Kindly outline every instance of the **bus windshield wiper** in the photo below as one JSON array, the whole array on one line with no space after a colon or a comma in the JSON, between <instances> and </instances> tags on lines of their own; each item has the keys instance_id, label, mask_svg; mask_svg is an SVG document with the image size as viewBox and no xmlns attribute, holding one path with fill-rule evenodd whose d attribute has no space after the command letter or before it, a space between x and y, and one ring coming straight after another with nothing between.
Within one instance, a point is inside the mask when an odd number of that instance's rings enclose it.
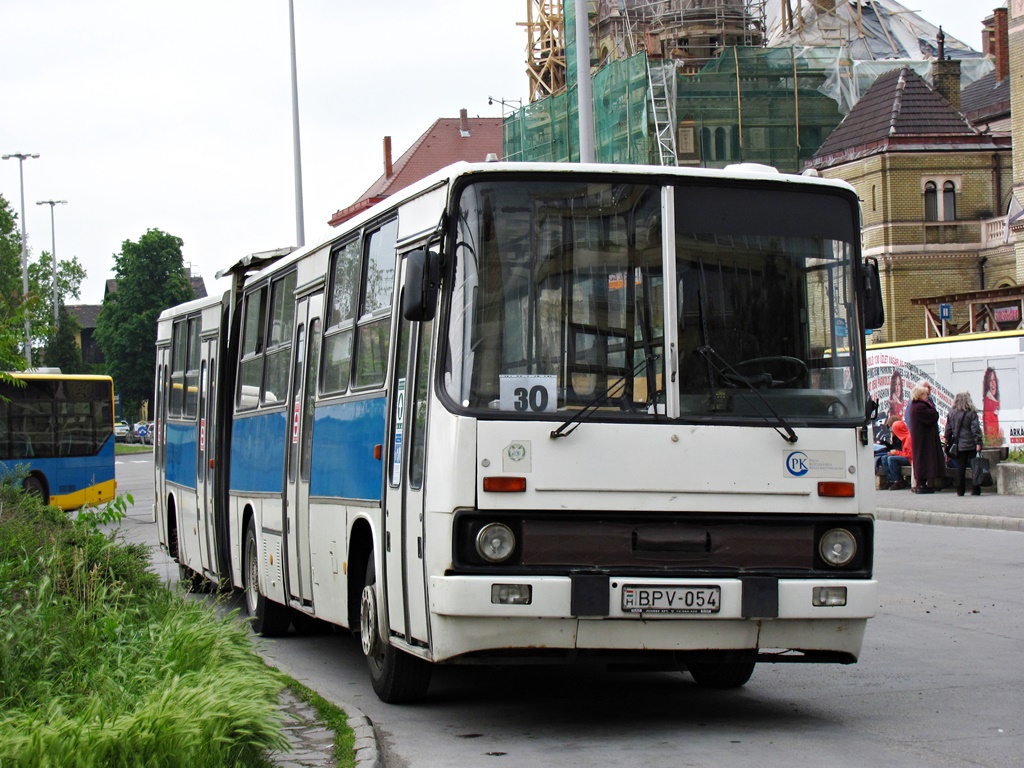
<instances>
[{"instance_id":1,"label":"bus windshield wiper","mask_svg":"<svg viewBox=\"0 0 1024 768\"><path fill-rule=\"evenodd\" d=\"M627 377L623 376L604 391L595 397L582 408L565 421L556 429L549 434L552 439L568 436L576 429L585 417L597 409L605 401L622 393L625 389ZM634 377L644 367L652 368L658 356L647 355L632 370L630 378Z\"/></svg>"},{"instance_id":2,"label":"bus windshield wiper","mask_svg":"<svg viewBox=\"0 0 1024 768\"><path fill-rule=\"evenodd\" d=\"M727 372L731 374L729 381L738 380L757 396L758 398L776 419L778 426L772 425L773 429L789 443L796 443L798 438L793 429L761 393L748 377L741 374L709 345L704 345L695 351L705 359L710 371L712 369L725 379ZM768 424L772 423L762 412L761 416ZM721 362L721 366L715 363L713 357Z\"/></svg>"}]
</instances>

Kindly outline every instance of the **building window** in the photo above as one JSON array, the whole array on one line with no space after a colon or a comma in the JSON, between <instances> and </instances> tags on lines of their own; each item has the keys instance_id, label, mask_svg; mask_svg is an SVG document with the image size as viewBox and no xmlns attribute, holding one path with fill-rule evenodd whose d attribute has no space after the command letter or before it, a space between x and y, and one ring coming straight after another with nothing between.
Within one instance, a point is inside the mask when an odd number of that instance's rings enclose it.
<instances>
[{"instance_id":1,"label":"building window","mask_svg":"<svg viewBox=\"0 0 1024 768\"><path fill-rule=\"evenodd\" d=\"M933 222L939 220L938 211L938 205L937 186L934 181L929 181L925 184L924 197L925 221Z\"/></svg>"},{"instance_id":2,"label":"building window","mask_svg":"<svg viewBox=\"0 0 1024 768\"><path fill-rule=\"evenodd\" d=\"M951 222L956 221L956 197L961 187L961 178L926 178L921 180L924 200L924 221L929 222Z\"/></svg>"},{"instance_id":3,"label":"building window","mask_svg":"<svg viewBox=\"0 0 1024 768\"><path fill-rule=\"evenodd\" d=\"M955 193L956 191L955 184L951 181L946 180L943 185L943 221L952 221L956 220L956 204Z\"/></svg>"}]
</instances>

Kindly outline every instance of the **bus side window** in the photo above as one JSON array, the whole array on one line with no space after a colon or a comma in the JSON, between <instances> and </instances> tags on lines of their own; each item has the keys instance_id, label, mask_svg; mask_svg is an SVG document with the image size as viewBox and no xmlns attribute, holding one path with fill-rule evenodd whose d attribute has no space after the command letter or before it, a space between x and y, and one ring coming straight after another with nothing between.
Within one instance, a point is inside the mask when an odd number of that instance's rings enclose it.
<instances>
[{"instance_id":1,"label":"bus side window","mask_svg":"<svg viewBox=\"0 0 1024 768\"><path fill-rule=\"evenodd\" d=\"M271 292L269 336L267 342L265 377L262 402L266 404L280 402L286 398L288 387L288 371L293 328L294 322L296 273L292 272L287 275L274 281Z\"/></svg>"},{"instance_id":2,"label":"bus side window","mask_svg":"<svg viewBox=\"0 0 1024 768\"><path fill-rule=\"evenodd\" d=\"M258 404L260 388L263 375L263 341L266 317L266 296L267 288L264 286L246 296L243 323L242 355L238 377L239 387L237 398L237 405L240 410L254 408Z\"/></svg>"},{"instance_id":3,"label":"bus side window","mask_svg":"<svg viewBox=\"0 0 1024 768\"><path fill-rule=\"evenodd\" d=\"M354 239L343 245L332 253L330 297L325 335L322 391L326 393L339 393L347 391L350 379L354 332L353 325L355 313L360 261L360 240Z\"/></svg>"},{"instance_id":4,"label":"bus side window","mask_svg":"<svg viewBox=\"0 0 1024 768\"><path fill-rule=\"evenodd\" d=\"M185 319L174 322L172 337L171 364L171 387L169 409L169 416L178 417L182 416L184 409L185 375L187 360L187 325Z\"/></svg>"},{"instance_id":5,"label":"bus side window","mask_svg":"<svg viewBox=\"0 0 1024 768\"><path fill-rule=\"evenodd\" d=\"M366 238L366 253L363 286L363 299L356 331L355 360L356 371L355 382L356 387L378 386L383 384L387 364L390 335L390 320L393 301L396 257L397 220L393 220Z\"/></svg>"},{"instance_id":6,"label":"bus side window","mask_svg":"<svg viewBox=\"0 0 1024 768\"><path fill-rule=\"evenodd\" d=\"M198 408L199 364L200 355L199 318L188 319L188 347L184 385L184 417L191 419L196 419Z\"/></svg>"}]
</instances>

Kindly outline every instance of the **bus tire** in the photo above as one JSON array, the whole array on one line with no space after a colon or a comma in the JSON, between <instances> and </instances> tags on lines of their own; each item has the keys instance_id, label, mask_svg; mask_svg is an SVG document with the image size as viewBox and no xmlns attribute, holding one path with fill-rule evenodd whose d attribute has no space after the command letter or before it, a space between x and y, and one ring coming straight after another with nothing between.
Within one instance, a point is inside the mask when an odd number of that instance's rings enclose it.
<instances>
[{"instance_id":1,"label":"bus tire","mask_svg":"<svg viewBox=\"0 0 1024 768\"><path fill-rule=\"evenodd\" d=\"M388 703L403 703L416 701L424 697L429 686L432 668L430 663L406 653L383 640L379 621L374 560L372 554L367 564L365 579L360 601L360 641L363 653L366 658L373 688L380 699Z\"/></svg>"},{"instance_id":2,"label":"bus tire","mask_svg":"<svg viewBox=\"0 0 1024 768\"><path fill-rule=\"evenodd\" d=\"M269 600L261 591L259 580L260 566L254 522L250 519L246 531L244 553L243 585L246 609L251 619L251 625L255 634L264 637L277 637L286 633L291 623L291 613L288 607Z\"/></svg>"},{"instance_id":3,"label":"bus tire","mask_svg":"<svg viewBox=\"0 0 1024 768\"><path fill-rule=\"evenodd\" d=\"M182 584L185 590L192 593L206 593L209 589L210 585L207 579L201 574L195 571L186 565L178 562L179 574L179 583Z\"/></svg>"},{"instance_id":4,"label":"bus tire","mask_svg":"<svg viewBox=\"0 0 1024 768\"><path fill-rule=\"evenodd\" d=\"M684 658L681 666L685 667L699 687L713 689L731 689L740 687L747 683L752 675L756 664L756 656L752 654L738 654L726 652L719 654L702 654L698 657Z\"/></svg>"},{"instance_id":5,"label":"bus tire","mask_svg":"<svg viewBox=\"0 0 1024 768\"><path fill-rule=\"evenodd\" d=\"M28 475L23 479L22 486L25 493L36 496L41 500L42 504L49 504L49 498L42 480L35 475Z\"/></svg>"}]
</instances>

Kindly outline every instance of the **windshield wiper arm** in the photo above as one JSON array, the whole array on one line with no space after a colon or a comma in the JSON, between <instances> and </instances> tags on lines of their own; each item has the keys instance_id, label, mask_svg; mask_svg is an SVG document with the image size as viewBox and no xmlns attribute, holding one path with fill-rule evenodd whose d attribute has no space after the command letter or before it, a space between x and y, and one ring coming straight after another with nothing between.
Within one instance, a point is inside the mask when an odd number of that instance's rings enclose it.
<instances>
[{"instance_id":1,"label":"windshield wiper arm","mask_svg":"<svg viewBox=\"0 0 1024 768\"><path fill-rule=\"evenodd\" d=\"M627 377L624 376L615 382L606 390L598 395L549 434L552 439L568 436L577 428L585 416L595 410L604 402L612 397L617 396L625 390ZM643 358L632 370L630 378L635 377L638 372L646 366L653 366L657 356L651 355Z\"/></svg>"},{"instance_id":2,"label":"windshield wiper arm","mask_svg":"<svg viewBox=\"0 0 1024 768\"><path fill-rule=\"evenodd\" d=\"M749 390L755 394L776 419L778 426L772 425L773 429L788 442L792 444L797 442L798 438L794 430L752 383L747 377L741 374L710 346L706 345L695 350L705 359L709 367L709 372L713 368L718 374L724 376L727 370L737 379L741 381ZM717 358L722 364L723 368L715 364L712 357ZM770 424L770 420L762 412L761 416Z\"/></svg>"}]
</instances>

